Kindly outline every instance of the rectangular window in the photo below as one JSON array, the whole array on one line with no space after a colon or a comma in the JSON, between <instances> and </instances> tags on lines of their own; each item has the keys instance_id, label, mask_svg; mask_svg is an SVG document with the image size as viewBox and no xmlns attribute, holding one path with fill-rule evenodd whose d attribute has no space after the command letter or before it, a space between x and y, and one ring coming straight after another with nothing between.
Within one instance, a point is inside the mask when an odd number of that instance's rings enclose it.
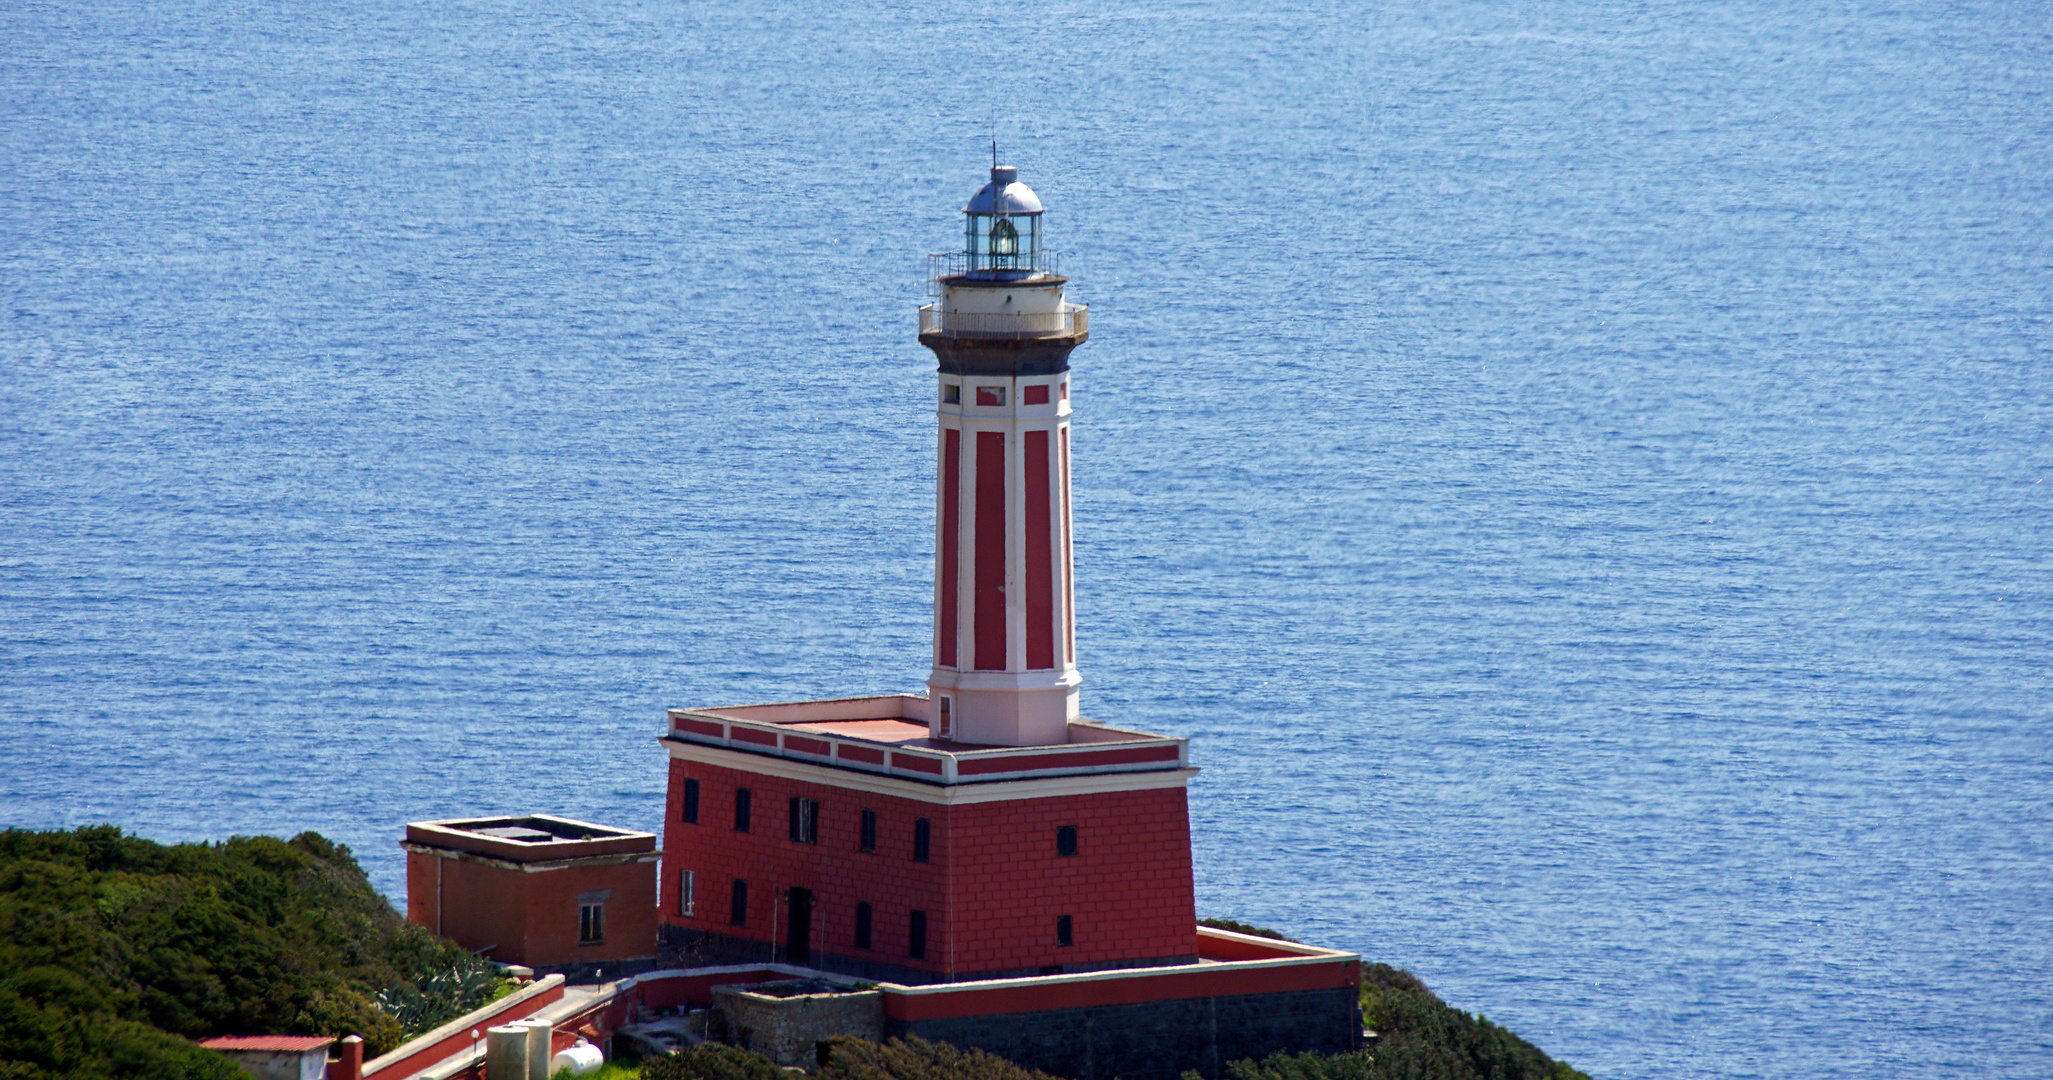
<instances>
[{"instance_id":1,"label":"rectangular window","mask_svg":"<svg viewBox=\"0 0 2053 1080\"><path fill-rule=\"evenodd\" d=\"M1056 926L1057 945L1066 947L1073 945L1072 920L1071 915L1062 915L1057 917Z\"/></svg>"},{"instance_id":2,"label":"rectangular window","mask_svg":"<svg viewBox=\"0 0 2053 1080\"><path fill-rule=\"evenodd\" d=\"M946 696L940 698L939 735L941 739L952 739L952 699Z\"/></svg>"},{"instance_id":3,"label":"rectangular window","mask_svg":"<svg viewBox=\"0 0 2053 1080\"><path fill-rule=\"evenodd\" d=\"M872 947L872 906L867 902L860 902L856 905L855 916L855 948L867 950Z\"/></svg>"},{"instance_id":4,"label":"rectangular window","mask_svg":"<svg viewBox=\"0 0 2053 1080\"><path fill-rule=\"evenodd\" d=\"M859 841L859 850L863 852L872 852L876 851L877 825L877 815L875 810L866 808L861 811Z\"/></svg>"},{"instance_id":5,"label":"rectangular window","mask_svg":"<svg viewBox=\"0 0 2053 1080\"><path fill-rule=\"evenodd\" d=\"M915 820L914 827L914 836L913 857L914 861L924 863L929 861L930 851L931 830L929 820L924 818Z\"/></svg>"},{"instance_id":6,"label":"rectangular window","mask_svg":"<svg viewBox=\"0 0 2053 1080\"><path fill-rule=\"evenodd\" d=\"M1065 401L1069 399L1068 387L1066 380L1060 383L1060 399Z\"/></svg>"},{"instance_id":7,"label":"rectangular window","mask_svg":"<svg viewBox=\"0 0 2053 1080\"><path fill-rule=\"evenodd\" d=\"M819 804L816 800L792 796L789 801L789 834L791 841L810 844L817 842L817 835L819 812Z\"/></svg>"},{"instance_id":8,"label":"rectangular window","mask_svg":"<svg viewBox=\"0 0 2053 1080\"><path fill-rule=\"evenodd\" d=\"M695 916L696 873L693 869L680 872L678 890L678 915L686 917Z\"/></svg>"},{"instance_id":9,"label":"rectangular window","mask_svg":"<svg viewBox=\"0 0 2053 1080\"><path fill-rule=\"evenodd\" d=\"M927 915L926 911L914 910L910 916L908 956L914 959L924 959L926 950Z\"/></svg>"},{"instance_id":10,"label":"rectangular window","mask_svg":"<svg viewBox=\"0 0 2053 1080\"><path fill-rule=\"evenodd\" d=\"M580 907L579 944L601 944L604 940L604 903L582 903Z\"/></svg>"},{"instance_id":11,"label":"rectangular window","mask_svg":"<svg viewBox=\"0 0 2053 1080\"><path fill-rule=\"evenodd\" d=\"M738 788L735 795L734 814L734 831L746 833L750 831L751 807L752 798L750 788Z\"/></svg>"},{"instance_id":12,"label":"rectangular window","mask_svg":"<svg viewBox=\"0 0 2053 1080\"><path fill-rule=\"evenodd\" d=\"M686 779L684 785L682 800L681 820L685 823L697 823L699 815L700 781L693 779Z\"/></svg>"},{"instance_id":13,"label":"rectangular window","mask_svg":"<svg viewBox=\"0 0 2053 1080\"><path fill-rule=\"evenodd\" d=\"M1049 387L1043 383L1039 385L1030 385L1023 387L1022 403L1027 405L1044 404L1049 403Z\"/></svg>"},{"instance_id":14,"label":"rectangular window","mask_svg":"<svg viewBox=\"0 0 2053 1080\"><path fill-rule=\"evenodd\" d=\"M977 386L976 391L976 405L981 406L1003 406L1005 402L1005 388L1001 386Z\"/></svg>"},{"instance_id":15,"label":"rectangular window","mask_svg":"<svg viewBox=\"0 0 2053 1080\"><path fill-rule=\"evenodd\" d=\"M746 880L736 879L732 886L730 923L735 926L747 926L748 886Z\"/></svg>"},{"instance_id":16,"label":"rectangular window","mask_svg":"<svg viewBox=\"0 0 2053 1080\"><path fill-rule=\"evenodd\" d=\"M959 384L944 384L942 388L943 402L947 404L959 404L961 400L961 389Z\"/></svg>"},{"instance_id":17,"label":"rectangular window","mask_svg":"<svg viewBox=\"0 0 2053 1080\"><path fill-rule=\"evenodd\" d=\"M1077 855L1078 845L1077 825L1066 825L1058 828L1057 835L1057 855L1063 857Z\"/></svg>"}]
</instances>

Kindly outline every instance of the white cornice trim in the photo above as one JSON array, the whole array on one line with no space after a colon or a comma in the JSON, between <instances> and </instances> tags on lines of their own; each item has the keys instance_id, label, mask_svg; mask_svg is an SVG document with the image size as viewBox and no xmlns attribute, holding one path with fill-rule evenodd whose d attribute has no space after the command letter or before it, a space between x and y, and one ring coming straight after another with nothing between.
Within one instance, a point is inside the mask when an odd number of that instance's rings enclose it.
<instances>
[{"instance_id":1,"label":"white cornice trim","mask_svg":"<svg viewBox=\"0 0 2053 1080\"><path fill-rule=\"evenodd\" d=\"M1194 767L1145 771L1130 771L946 785L927 783L786 758L740 751L666 737L664 741L673 760L692 761L790 780L823 784L848 790L897 797L939 805L966 805L1060 796L1186 787L1198 770Z\"/></svg>"}]
</instances>

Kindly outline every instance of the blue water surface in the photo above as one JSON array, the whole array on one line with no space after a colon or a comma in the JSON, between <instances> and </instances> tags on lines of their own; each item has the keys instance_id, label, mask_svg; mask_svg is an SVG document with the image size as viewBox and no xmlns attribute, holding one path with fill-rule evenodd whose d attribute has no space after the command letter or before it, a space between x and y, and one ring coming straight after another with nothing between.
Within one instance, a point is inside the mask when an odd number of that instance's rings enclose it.
<instances>
[{"instance_id":1,"label":"blue water surface","mask_svg":"<svg viewBox=\"0 0 2053 1080\"><path fill-rule=\"evenodd\" d=\"M16 1L0 23L0 823L44 828L108 821L164 841L315 829L349 844L385 892L401 896L404 820L534 810L658 829L663 707L914 689L926 673L931 549L931 357L913 341L923 253L951 247L993 133L1040 194L1094 336L1075 356L1078 639L1089 716L1194 738L1204 771L1191 789L1200 908L1387 960L1598 1077L2047 1077L2053 1058L2053 20L2025 3L1224 4L589 5Z\"/></svg>"}]
</instances>

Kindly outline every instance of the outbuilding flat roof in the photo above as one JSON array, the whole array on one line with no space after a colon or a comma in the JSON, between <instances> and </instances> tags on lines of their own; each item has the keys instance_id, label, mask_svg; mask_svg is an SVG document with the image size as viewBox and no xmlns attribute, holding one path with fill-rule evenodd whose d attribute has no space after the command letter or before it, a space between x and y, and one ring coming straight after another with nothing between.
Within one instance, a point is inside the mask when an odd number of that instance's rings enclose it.
<instances>
[{"instance_id":1,"label":"outbuilding flat roof","mask_svg":"<svg viewBox=\"0 0 2053 1080\"><path fill-rule=\"evenodd\" d=\"M545 814L408 822L406 843L484 855L525 863L605 856L621 856L655 851L655 834L611 827Z\"/></svg>"}]
</instances>

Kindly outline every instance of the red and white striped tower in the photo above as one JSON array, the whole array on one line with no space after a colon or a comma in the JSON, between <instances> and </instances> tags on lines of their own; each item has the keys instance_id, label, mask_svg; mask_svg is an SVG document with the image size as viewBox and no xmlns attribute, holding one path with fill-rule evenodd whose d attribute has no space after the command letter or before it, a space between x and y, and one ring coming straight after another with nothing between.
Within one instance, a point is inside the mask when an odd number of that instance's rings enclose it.
<instances>
[{"instance_id":1,"label":"red and white striped tower","mask_svg":"<svg viewBox=\"0 0 2053 1080\"><path fill-rule=\"evenodd\" d=\"M938 448L934 656L929 683L932 736L959 742L1018 746L1066 743L1069 722L1077 718L1080 677L1075 666L1070 514L1070 352L1088 337L1087 308L1064 301L1066 278L1054 272L1054 253L1043 249L1042 203L1011 166L993 166L990 180L965 207L965 250L930 259L934 301L921 309L919 340L938 357Z\"/></svg>"}]
</instances>

